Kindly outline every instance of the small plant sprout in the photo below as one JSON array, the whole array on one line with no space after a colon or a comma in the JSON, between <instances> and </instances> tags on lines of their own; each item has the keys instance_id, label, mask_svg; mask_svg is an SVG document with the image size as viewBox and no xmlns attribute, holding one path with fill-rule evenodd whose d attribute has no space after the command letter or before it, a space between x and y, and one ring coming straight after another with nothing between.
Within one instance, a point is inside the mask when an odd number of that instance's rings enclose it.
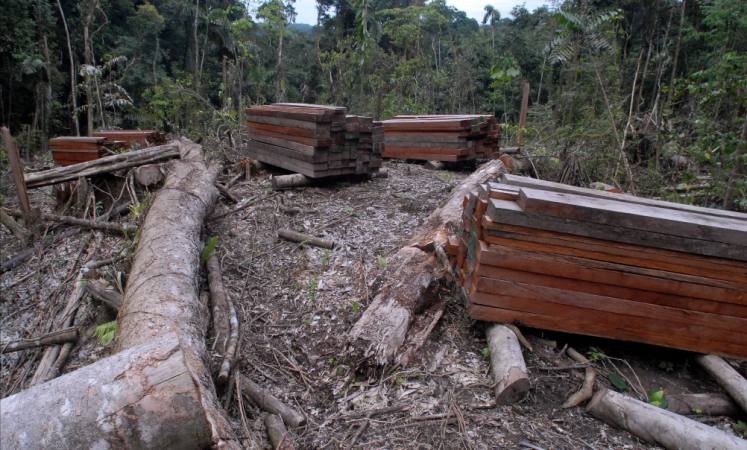
<instances>
[{"instance_id":1,"label":"small plant sprout","mask_svg":"<svg viewBox=\"0 0 747 450\"><path fill-rule=\"evenodd\" d=\"M486 360L490 358L490 354L491 354L489 347L485 346L487 347L483 347L480 351L480 353L485 360L486 358Z\"/></svg>"},{"instance_id":2,"label":"small plant sprout","mask_svg":"<svg viewBox=\"0 0 747 450\"><path fill-rule=\"evenodd\" d=\"M100 344L104 346L108 346L114 339L116 335L117 329L117 324L116 320L114 321L108 322L97 326L94 331L93 335L98 339Z\"/></svg>"},{"instance_id":3,"label":"small plant sprout","mask_svg":"<svg viewBox=\"0 0 747 450\"><path fill-rule=\"evenodd\" d=\"M201 256L201 260L204 265L211 256L214 252L218 242L218 236L211 236L206 243L203 249Z\"/></svg>"},{"instance_id":4,"label":"small plant sprout","mask_svg":"<svg viewBox=\"0 0 747 450\"><path fill-rule=\"evenodd\" d=\"M331 256L331 251L327 249L326 251L325 249L323 255L322 253L321 262L323 267L326 268L328 267L330 262Z\"/></svg>"},{"instance_id":5,"label":"small plant sprout","mask_svg":"<svg viewBox=\"0 0 747 450\"><path fill-rule=\"evenodd\" d=\"M343 209L343 210L346 214L351 215L355 214L354 213L354 209L352 207L348 206Z\"/></svg>"},{"instance_id":6,"label":"small plant sprout","mask_svg":"<svg viewBox=\"0 0 747 450\"><path fill-rule=\"evenodd\" d=\"M650 404L656 406L660 408L667 408L667 400L665 396L664 388L660 388L657 390L655 390L649 393L649 397L648 400Z\"/></svg>"},{"instance_id":7,"label":"small plant sprout","mask_svg":"<svg viewBox=\"0 0 747 450\"><path fill-rule=\"evenodd\" d=\"M319 281L317 277L313 277L309 282L308 287L308 298L311 303L315 303L317 298L317 294L319 285Z\"/></svg>"},{"instance_id":8,"label":"small plant sprout","mask_svg":"<svg viewBox=\"0 0 747 450\"><path fill-rule=\"evenodd\" d=\"M359 314L361 310L361 306L359 302L354 300L352 303L351 307L353 314L357 315Z\"/></svg>"},{"instance_id":9,"label":"small plant sprout","mask_svg":"<svg viewBox=\"0 0 747 450\"><path fill-rule=\"evenodd\" d=\"M381 255L377 255L376 260L378 265L381 270L385 269L388 265L388 259L385 257Z\"/></svg>"}]
</instances>

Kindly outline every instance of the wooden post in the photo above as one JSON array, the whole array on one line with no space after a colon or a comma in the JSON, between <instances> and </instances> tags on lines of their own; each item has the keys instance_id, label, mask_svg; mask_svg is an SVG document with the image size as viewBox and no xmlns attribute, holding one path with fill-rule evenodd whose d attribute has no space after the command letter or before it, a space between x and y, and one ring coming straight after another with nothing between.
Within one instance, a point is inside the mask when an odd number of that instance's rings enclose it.
<instances>
[{"instance_id":1,"label":"wooden post","mask_svg":"<svg viewBox=\"0 0 747 450\"><path fill-rule=\"evenodd\" d=\"M523 137L524 132L523 131L526 127L528 106L529 92L530 88L528 80L524 80L522 84L522 101L521 105L519 125L520 129L518 135L518 146L523 147Z\"/></svg>"},{"instance_id":2,"label":"wooden post","mask_svg":"<svg viewBox=\"0 0 747 450\"><path fill-rule=\"evenodd\" d=\"M11 133L7 127L2 127L2 137L6 150L7 148L8 157L11 167L18 197L25 225L30 226L33 222L33 216L26 188L23 170L23 164L20 158L19 152L12 139Z\"/></svg>"}]
</instances>

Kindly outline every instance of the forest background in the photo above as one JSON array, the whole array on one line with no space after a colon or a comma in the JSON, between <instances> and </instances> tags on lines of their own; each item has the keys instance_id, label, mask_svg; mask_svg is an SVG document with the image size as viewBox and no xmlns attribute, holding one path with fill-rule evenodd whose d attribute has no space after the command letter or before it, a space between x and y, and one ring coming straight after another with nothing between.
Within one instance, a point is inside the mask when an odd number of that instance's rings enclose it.
<instances>
[{"instance_id":1,"label":"forest background","mask_svg":"<svg viewBox=\"0 0 747 450\"><path fill-rule=\"evenodd\" d=\"M350 112L385 119L397 114L494 113L503 124L504 146L515 144L522 80L530 81L529 123L523 132L536 176L578 185L602 182L616 185L629 192L683 202L747 211L747 2L730 0L566 0L530 11L518 5L507 18L488 4L481 22L438 0L317 0L317 24L296 24L293 0L250 2L227 0L4 0L0 24L0 123L10 126L27 158L48 157L47 139L58 135L85 134L100 127L151 128L237 144L243 110L250 104L284 101L346 105Z\"/></svg>"}]
</instances>

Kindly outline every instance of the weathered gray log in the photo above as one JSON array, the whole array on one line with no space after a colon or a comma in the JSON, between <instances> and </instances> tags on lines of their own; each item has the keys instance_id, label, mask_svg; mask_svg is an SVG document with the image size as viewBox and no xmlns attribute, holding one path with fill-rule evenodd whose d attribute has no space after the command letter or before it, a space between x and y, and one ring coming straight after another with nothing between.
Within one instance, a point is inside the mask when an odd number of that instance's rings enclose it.
<instances>
[{"instance_id":1,"label":"weathered gray log","mask_svg":"<svg viewBox=\"0 0 747 450\"><path fill-rule=\"evenodd\" d=\"M76 327L72 327L61 330L54 331L38 337L25 339L21 339L4 343L0 343L0 353L7 353L45 346L60 344L68 342L75 342L78 338L78 330Z\"/></svg>"},{"instance_id":2,"label":"weathered gray log","mask_svg":"<svg viewBox=\"0 0 747 450\"><path fill-rule=\"evenodd\" d=\"M165 177L163 168L161 164L148 164L137 167L133 170L135 181L140 185L144 187L153 187L158 185L163 181Z\"/></svg>"},{"instance_id":3,"label":"weathered gray log","mask_svg":"<svg viewBox=\"0 0 747 450\"><path fill-rule=\"evenodd\" d=\"M176 337L171 335L146 344L136 346L57 378L1 400L0 405L0 447L4 449L86 449L109 448L146 449L186 449L210 447L213 443L210 432L211 426L203 409L201 393L198 381L186 362L186 357Z\"/></svg>"},{"instance_id":4,"label":"weathered gray log","mask_svg":"<svg viewBox=\"0 0 747 450\"><path fill-rule=\"evenodd\" d=\"M39 216L42 220L63 223L70 225L78 226L91 229L110 231L126 234L134 234L137 230L137 226L133 224L102 221L98 221L76 218L78 217L67 216L45 213L40 213ZM8 210L8 213L13 216L19 217L22 215L20 211Z\"/></svg>"},{"instance_id":5,"label":"weathered gray log","mask_svg":"<svg viewBox=\"0 0 747 450\"><path fill-rule=\"evenodd\" d=\"M320 238L307 234L298 232L288 229L280 229L278 232L278 237L286 240L303 244L307 244L328 249L333 249L336 244L332 241Z\"/></svg>"},{"instance_id":6,"label":"weathered gray log","mask_svg":"<svg viewBox=\"0 0 747 450\"><path fill-rule=\"evenodd\" d=\"M228 381L228 372L224 377L220 377L223 364L226 360L229 341L232 336L231 331L231 320L232 306L230 304L222 278L219 259L214 252L207 260L206 264L208 281L208 285L210 292L210 299L212 310L212 323L214 343L213 352L219 355L220 362L215 364L219 384L223 384ZM230 362L233 358L233 354L229 360Z\"/></svg>"},{"instance_id":7,"label":"weathered gray log","mask_svg":"<svg viewBox=\"0 0 747 450\"><path fill-rule=\"evenodd\" d=\"M68 181L76 180L81 177L85 177L163 161L179 157L179 149L177 143L173 142L163 145L104 157L94 160L38 172L29 173L24 176L28 188L36 188Z\"/></svg>"},{"instance_id":8,"label":"weathered gray log","mask_svg":"<svg viewBox=\"0 0 747 450\"><path fill-rule=\"evenodd\" d=\"M300 187L309 186L313 184L312 180L301 174L291 174L287 175L271 176L271 184L273 189L277 190L288 189L296 187Z\"/></svg>"},{"instance_id":9,"label":"weathered gray log","mask_svg":"<svg viewBox=\"0 0 747 450\"><path fill-rule=\"evenodd\" d=\"M289 434L285 426L281 417L275 414L268 414L265 418L264 422L267 430L268 437L273 449L278 450L293 450L294 446Z\"/></svg>"},{"instance_id":10,"label":"weathered gray log","mask_svg":"<svg viewBox=\"0 0 747 450\"><path fill-rule=\"evenodd\" d=\"M675 413L683 415L733 416L740 414L740 408L728 395L717 393L698 393L694 394L674 394L666 395L667 406L666 409Z\"/></svg>"},{"instance_id":11,"label":"weathered gray log","mask_svg":"<svg viewBox=\"0 0 747 450\"><path fill-rule=\"evenodd\" d=\"M219 167L207 167L200 145L184 139L178 143L181 159L170 162L164 186L156 195L142 226L139 242L133 261L122 306L119 313L116 348L120 351L160 340L172 333L177 335L185 362L201 399L199 408L189 413L207 417L208 429L192 430L192 434L207 432L210 439L209 446L232 448L239 448L231 427L218 402L210 373L204 363L207 352L205 341L209 315L207 308L199 299L197 284L200 267L200 233L205 219L217 200L218 192L214 185ZM186 448L204 448L206 442L191 442Z\"/></svg>"},{"instance_id":12,"label":"weathered gray log","mask_svg":"<svg viewBox=\"0 0 747 450\"><path fill-rule=\"evenodd\" d=\"M606 389L602 389L596 393L585 409L593 416L613 426L626 430L642 439L662 446L669 449L686 450L717 449L722 450L747 450L747 441L734 435L709 426L688 418L621 394Z\"/></svg>"},{"instance_id":13,"label":"weathered gray log","mask_svg":"<svg viewBox=\"0 0 747 450\"><path fill-rule=\"evenodd\" d=\"M714 355L701 355L695 358L699 364L705 369L745 412L747 412L747 380L721 357Z\"/></svg>"},{"instance_id":14,"label":"weathered gray log","mask_svg":"<svg viewBox=\"0 0 747 450\"><path fill-rule=\"evenodd\" d=\"M242 392L255 404L264 411L281 416L284 422L294 428L306 424L306 417L299 411L287 405L269 392L245 376L240 375L240 383Z\"/></svg>"},{"instance_id":15,"label":"weathered gray log","mask_svg":"<svg viewBox=\"0 0 747 450\"><path fill-rule=\"evenodd\" d=\"M86 284L85 288L87 293L93 298L107 305L118 312L122 308L123 296L115 290L108 287L108 284L100 280L89 280Z\"/></svg>"},{"instance_id":16,"label":"weathered gray log","mask_svg":"<svg viewBox=\"0 0 747 450\"><path fill-rule=\"evenodd\" d=\"M489 326L486 332L488 346L490 353L491 370L495 384L496 404L501 405L511 404L521 399L529 390L530 384L524 359L517 337L511 329L501 324L494 324Z\"/></svg>"},{"instance_id":17,"label":"weathered gray log","mask_svg":"<svg viewBox=\"0 0 747 450\"><path fill-rule=\"evenodd\" d=\"M423 226L411 238L410 242L391 257L381 279L385 281L366 310L350 331L348 338L353 347L353 351L369 358L377 364L383 365L394 361L416 316L429 307L435 300L448 272L437 256L436 248L440 248L440 253L444 253L449 234L456 235L461 226L462 202L465 195L479 184L498 177L504 172L504 165L498 160L493 160L483 165L454 189L446 203L430 215Z\"/></svg>"},{"instance_id":18,"label":"weathered gray log","mask_svg":"<svg viewBox=\"0 0 747 450\"><path fill-rule=\"evenodd\" d=\"M577 363L585 365L585 372L584 381L581 388L568 397L561 407L565 408L574 407L593 397L593 390L596 377L596 372L590 361L584 356L574 349L569 347L566 353Z\"/></svg>"}]
</instances>

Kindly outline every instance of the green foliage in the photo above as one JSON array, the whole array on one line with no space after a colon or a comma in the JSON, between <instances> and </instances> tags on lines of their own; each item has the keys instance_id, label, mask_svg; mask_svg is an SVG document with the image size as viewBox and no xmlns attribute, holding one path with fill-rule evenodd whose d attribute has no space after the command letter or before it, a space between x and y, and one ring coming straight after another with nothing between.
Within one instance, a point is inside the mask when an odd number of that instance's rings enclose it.
<instances>
[{"instance_id":1,"label":"green foliage","mask_svg":"<svg viewBox=\"0 0 747 450\"><path fill-rule=\"evenodd\" d=\"M489 361L491 353L489 347L483 347L480 351L481 356L485 359Z\"/></svg>"},{"instance_id":2,"label":"green foliage","mask_svg":"<svg viewBox=\"0 0 747 450\"><path fill-rule=\"evenodd\" d=\"M321 259L321 263L323 268L327 268L329 266L331 255L332 254L330 250L326 249L323 253Z\"/></svg>"},{"instance_id":3,"label":"green foliage","mask_svg":"<svg viewBox=\"0 0 747 450\"><path fill-rule=\"evenodd\" d=\"M353 314L357 316L360 312L361 310L361 306L359 302L357 301L353 301L351 307Z\"/></svg>"},{"instance_id":4,"label":"green foliage","mask_svg":"<svg viewBox=\"0 0 747 450\"><path fill-rule=\"evenodd\" d=\"M207 241L201 253L201 260L202 264L205 264L209 258L213 255L218 243L218 236L211 236Z\"/></svg>"},{"instance_id":5,"label":"green foliage","mask_svg":"<svg viewBox=\"0 0 747 450\"><path fill-rule=\"evenodd\" d=\"M666 398L664 388L658 388L660 389L649 392L648 401L651 405L656 406L660 408L666 409L668 405L668 402Z\"/></svg>"},{"instance_id":6,"label":"green foliage","mask_svg":"<svg viewBox=\"0 0 747 450\"><path fill-rule=\"evenodd\" d=\"M384 256L380 255L376 255L376 260L377 264L381 270L386 269L388 265L388 259Z\"/></svg>"},{"instance_id":7,"label":"green foliage","mask_svg":"<svg viewBox=\"0 0 747 450\"><path fill-rule=\"evenodd\" d=\"M317 298L319 283L319 279L315 276L309 281L307 289L307 296L310 303L315 303Z\"/></svg>"},{"instance_id":8,"label":"green foliage","mask_svg":"<svg viewBox=\"0 0 747 450\"><path fill-rule=\"evenodd\" d=\"M117 320L109 322L97 326L94 331L93 335L98 339L100 344L104 346L108 346L114 339L116 335L117 329Z\"/></svg>"},{"instance_id":9,"label":"green foliage","mask_svg":"<svg viewBox=\"0 0 747 450\"><path fill-rule=\"evenodd\" d=\"M747 437L747 423L741 420L737 420L736 424L733 427L735 432L739 435L743 437Z\"/></svg>"},{"instance_id":10,"label":"green foliage","mask_svg":"<svg viewBox=\"0 0 747 450\"><path fill-rule=\"evenodd\" d=\"M607 358L607 356L603 351L596 347L591 347L587 353L588 358L591 362L595 362L603 360Z\"/></svg>"},{"instance_id":11,"label":"green foliage","mask_svg":"<svg viewBox=\"0 0 747 450\"><path fill-rule=\"evenodd\" d=\"M621 392L627 392L629 389L628 385L624 378L615 372L612 372L607 375L608 379L617 390Z\"/></svg>"}]
</instances>

